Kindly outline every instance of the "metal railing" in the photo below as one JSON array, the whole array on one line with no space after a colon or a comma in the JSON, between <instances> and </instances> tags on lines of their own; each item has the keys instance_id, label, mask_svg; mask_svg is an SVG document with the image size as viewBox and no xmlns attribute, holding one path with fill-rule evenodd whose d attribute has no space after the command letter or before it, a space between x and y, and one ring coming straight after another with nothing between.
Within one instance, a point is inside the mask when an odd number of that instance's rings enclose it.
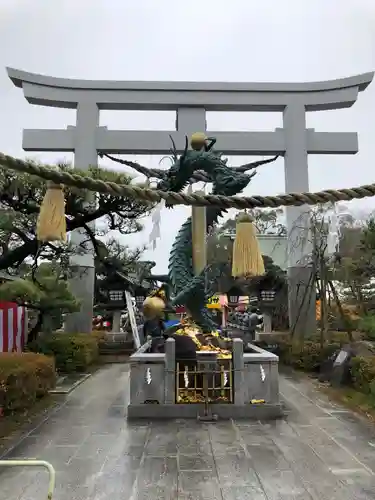
<instances>
[{"instance_id":1,"label":"metal railing","mask_svg":"<svg viewBox=\"0 0 375 500\"><path fill-rule=\"evenodd\" d=\"M25 467L23 466L32 467L42 467L48 470L49 476L49 480L47 496L47 500L51 500L54 492L55 486L55 475L56 475L54 467L48 462L42 460L26 459L21 460L0 460L0 467L4 466L5 467Z\"/></svg>"},{"instance_id":2,"label":"metal railing","mask_svg":"<svg viewBox=\"0 0 375 500\"><path fill-rule=\"evenodd\" d=\"M217 359L215 352L204 353L212 356L206 356L205 360L194 362L181 361L176 363L176 403L189 404L195 404L234 403L233 370L232 360L226 359Z\"/></svg>"}]
</instances>

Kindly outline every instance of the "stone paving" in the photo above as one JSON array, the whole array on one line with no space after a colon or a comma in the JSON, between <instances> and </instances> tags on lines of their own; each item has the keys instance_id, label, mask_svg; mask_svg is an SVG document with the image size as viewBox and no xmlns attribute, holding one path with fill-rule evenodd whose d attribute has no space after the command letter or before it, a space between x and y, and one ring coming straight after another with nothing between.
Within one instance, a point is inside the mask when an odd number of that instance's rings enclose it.
<instances>
[{"instance_id":1,"label":"stone paving","mask_svg":"<svg viewBox=\"0 0 375 500\"><path fill-rule=\"evenodd\" d=\"M330 403L325 396L315 390L310 380L281 377L280 387L288 412L286 419L275 422L221 422L209 424L196 422L176 421L165 423L128 423L124 417L124 402L127 398L128 369L126 365L113 365L104 368L81 385L66 398L65 404L37 429L32 432L9 454L7 458L39 458L52 462L57 472L56 500L131 500L175 499L186 500L306 500L362 500L375 499L375 430L349 411ZM0 500L45 500L47 491L47 472L8 470L0 474Z\"/></svg>"}]
</instances>

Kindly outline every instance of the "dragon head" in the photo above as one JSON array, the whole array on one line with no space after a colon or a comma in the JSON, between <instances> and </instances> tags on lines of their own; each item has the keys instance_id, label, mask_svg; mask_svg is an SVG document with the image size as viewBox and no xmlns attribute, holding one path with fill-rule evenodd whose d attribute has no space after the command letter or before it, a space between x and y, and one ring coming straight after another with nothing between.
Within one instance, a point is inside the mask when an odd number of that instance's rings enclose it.
<instances>
[{"instance_id":1,"label":"dragon head","mask_svg":"<svg viewBox=\"0 0 375 500\"><path fill-rule=\"evenodd\" d=\"M201 153L195 150L188 150L189 142L187 136L185 139L185 147L183 153L178 157L175 144L171 136L173 147L171 150L173 160L173 164L166 173L162 180L157 185L157 189L167 191L179 192L185 187L197 168L197 160Z\"/></svg>"}]
</instances>

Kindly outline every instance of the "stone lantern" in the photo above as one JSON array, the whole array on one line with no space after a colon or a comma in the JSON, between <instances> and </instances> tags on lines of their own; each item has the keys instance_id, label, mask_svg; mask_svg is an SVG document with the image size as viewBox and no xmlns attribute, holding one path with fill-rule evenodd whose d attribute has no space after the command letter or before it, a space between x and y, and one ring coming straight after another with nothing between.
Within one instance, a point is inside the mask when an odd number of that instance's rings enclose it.
<instances>
[{"instance_id":1,"label":"stone lantern","mask_svg":"<svg viewBox=\"0 0 375 500\"><path fill-rule=\"evenodd\" d=\"M272 312L275 306L275 304L277 293L275 290L269 289L271 290L260 290L260 306L262 313L263 317L263 321L264 333L272 333Z\"/></svg>"},{"instance_id":2,"label":"stone lantern","mask_svg":"<svg viewBox=\"0 0 375 500\"><path fill-rule=\"evenodd\" d=\"M97 309L104 310L113 314L112 325L112 333L119 333L120 331L121 315L123 310L127 308L126 302L125 291L130 291L132 288L132 284L129 279L125 278L117 272L115 272L100 281L97 297L98 300L96 306Z\"/></svg>"}]
</instances>

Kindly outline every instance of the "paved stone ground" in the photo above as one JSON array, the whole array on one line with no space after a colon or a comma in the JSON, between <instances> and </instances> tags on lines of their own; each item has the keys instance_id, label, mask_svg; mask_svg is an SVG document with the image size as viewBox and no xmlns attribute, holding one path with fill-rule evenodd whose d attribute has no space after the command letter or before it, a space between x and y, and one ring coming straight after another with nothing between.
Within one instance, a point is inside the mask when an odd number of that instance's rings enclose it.
<instances>
[{"instance_id":1,"label":"paved stone ground","mask_svg":"<svg viewBox=\"0 0 375 500\"><path fill-rule=\"evenodd\" d=\"M146 423L128 424L123 412L128 374L126 365L107 366L81 385L66 399L66 403L39 428L31 433L7 458L24 457L45 459L51 462L57 470L56 500L151 500L155 499L206 500L308 500L362 500L375 499L375 430L348 411L329 402L308 380L282 377L281 390L288 409L288 418L273 423L257 422L221 422L210 424L183 421L164 423ZM0 475L0 500L45 500L47 491L47 473L27 470L7 470Z\"/></svg>"}]
</instances>

